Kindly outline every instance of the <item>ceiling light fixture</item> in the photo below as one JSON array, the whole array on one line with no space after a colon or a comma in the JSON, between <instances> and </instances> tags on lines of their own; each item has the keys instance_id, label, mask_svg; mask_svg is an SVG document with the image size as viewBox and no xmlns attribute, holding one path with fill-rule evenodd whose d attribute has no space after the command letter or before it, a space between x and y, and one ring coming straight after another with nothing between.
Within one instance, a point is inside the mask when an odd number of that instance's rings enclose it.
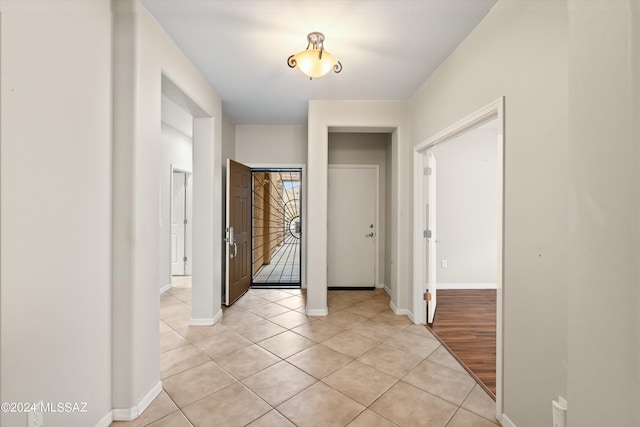
<instances>
[{"instance_id":1,"label":"ceiling light fixture","mask_svg":"<svg viewBox=\"0 0 640 427\"><path fill-rule=\"evenodd\" d=\"M303 73L310 77L310 80L315 77L319 77L323 76L332 70L336 73L342 72L342 64L330 53L324 49L323 44L325 38L323 34L319 32L312 32L307 35L308 44L305 50L290 56L287 61L290 68L298 67Z\"/></svg>"}]
</instances>

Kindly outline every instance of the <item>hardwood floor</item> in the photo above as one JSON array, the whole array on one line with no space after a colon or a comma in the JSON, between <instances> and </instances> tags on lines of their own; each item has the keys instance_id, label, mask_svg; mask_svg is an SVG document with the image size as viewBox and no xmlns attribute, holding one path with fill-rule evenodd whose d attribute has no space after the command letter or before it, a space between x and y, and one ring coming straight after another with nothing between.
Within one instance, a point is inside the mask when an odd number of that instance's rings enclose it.
<instances>
[{"instance_id":1,"label":"hardwood floor","mask_svg":"<svg viewBox=\"0 0 640 427\"><path fill-rule=\"evenodd\" d=\"M496 383L496 290L437 290L437 308L434 322L430 327L440 340L468 369L477 378L487 391L491 392L495 400Z\"/></svg>"}]
</instances>

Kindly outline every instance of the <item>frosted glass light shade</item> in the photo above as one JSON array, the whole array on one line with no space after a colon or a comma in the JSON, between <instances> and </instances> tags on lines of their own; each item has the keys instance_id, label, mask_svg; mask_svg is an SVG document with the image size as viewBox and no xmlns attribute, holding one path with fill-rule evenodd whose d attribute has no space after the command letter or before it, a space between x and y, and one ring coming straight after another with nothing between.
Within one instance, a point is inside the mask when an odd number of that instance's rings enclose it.
<instances>
[{"instance_id":1,"label":"frosted glass light shade","mask_svg":"<svg viewBox=\"0 0 640 427\"><path fill-rule=\"evenodd\" d=\"M287 63L290 68L299 68L305 74L311 78L323 76L332 70L337 73L341 72L342 68L342 64L330 53L324 50L323 43L325 38L323 34L319 32L312 32L307 35L308 44L305 50L291 56L287 59Z\"/></svg>"},{"instance_id":2,"label":"frosted glass light shade","mask_svg":"<svg viewBox=\"0 0 640 427\"><path fill-rule=\"evenodd\" d=\"M294 58L297 63L297 67L305 74L310 77L315 78L323 76L333 69L336 66L337 62L336 58L330 53L325 50L322 53L322 58L320 59L320 49L308 49L294 55Z\"/></svg>"}]
</instances>

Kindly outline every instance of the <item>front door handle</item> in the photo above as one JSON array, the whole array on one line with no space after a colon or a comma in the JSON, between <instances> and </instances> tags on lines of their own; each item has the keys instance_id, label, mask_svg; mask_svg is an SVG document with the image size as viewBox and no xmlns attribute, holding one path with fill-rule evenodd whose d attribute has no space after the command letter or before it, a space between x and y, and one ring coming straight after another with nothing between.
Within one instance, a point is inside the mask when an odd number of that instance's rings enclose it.
<instances>
[{"instance_id":1,"label":"front door handle","mask_svg":"<svg viewBox=\"0 0 640 427\"><path fill-rule=\"evenodd\" d=\"M232 259L236 257L237 255L237 245L235 241L235 238L234 227L230 227L229 230L229 234L228 243L231 248L232 245L234 250L232 254L230 250L230 253L229 258Z\"/></svg>"},{"instance_id":2,"label":"front door handle","mask_svg":"<svg viewBox=\"0 0 640 427\"><path fill-rule=\"evenodd\" d=\"M237 255L237 245L234 241L233 246L234 249L233 254L230 253L230 259L234 259Z\"/></svg>"}]
</instances>

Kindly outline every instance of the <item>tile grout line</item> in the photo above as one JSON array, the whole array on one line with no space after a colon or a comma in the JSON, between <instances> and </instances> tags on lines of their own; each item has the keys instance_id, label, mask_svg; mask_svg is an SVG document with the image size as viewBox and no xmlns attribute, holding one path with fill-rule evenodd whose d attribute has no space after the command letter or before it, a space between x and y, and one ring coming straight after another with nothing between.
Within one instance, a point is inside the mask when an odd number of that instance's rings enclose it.
<instances>
[{"instance_id":1,"label":"tile grout line","mask_svg":"<svg viewBox=\"0 0 640 427\"><path fill-rule=\"evenodd\" d=\"M248 346L242 347L244 348L255 345L275 356L278 360L266 367L262 368L243 379L239 379L234 376L230 372L199 348L195 343L179 334L178 330L182 330L185 328L178 328L162 322L172 330L166 332L175 332L190 345L196 348L199 354L203 355L235 380L233 384L239 383L266 404L271 409L250 422L253 422L259 419L271 411L275 411L287 420L292 421L273 406L263 399L242 382L250 377L267 369L280 362L285 362L296 369L300 369L307 374L310 374L292 363L288 359L314 346L321 345L344 356L349 357L351 360L341 367L334 370L329 373L322 378L313 377L314 382L286 400L278 405L278 407L304 392L318 383L322 383L346 398L357 403L364 408L364 409L354 416L347 424L354 420L367 410L370 410L385 419L389 419L370 408L391 389L403 380L421 364L428 361L448 369L450 368L440 363L428 360L441 345L435 348L425 356L418 355L420 362L415 366L399 378L393 376L394 382L387 388L368 405L364 405L350 397L343 392L326 383L324 380L334 373L344 368L372 350L382 345L390 346L386 342L402 331L413 334L417 338L431 339L431 338L407 329L413 324L405 325L397 331L381 339L379 338L373 339L376 343L373 347L356 357L332 349L322 343L336 336L345 332L350 332L366 339L372 339L372 338L352 330L354 326L358 326L385 311L380 311L373 316L370 316L360 322L353 323L347 328L330 323L328 325L341 330L340 331L325 338L320 340L314 339L297 332L293 330L301 327L301 326L313 324L316 319L310 320L299 325L287 327L272 321L270 319L279 315L294 312L298 312L297 309L280 304L276 301L281 301L290 297L286 297L272 301L263 297L264 303L253 305L247 307L239 306L237 308L245 312L250 313L260 318L254 322L249 322L244 326L261 321L266 321L278 326L286 328L285 330L257 341L254 341L245 337L240 333L234 330L239 328L230 329L230 331L235 333L251 342ZM266 340L285 333L286 332L292 332L298 336L312 341L314 344L310 347L303 349L284 358L261 346L259 343ZM287 309L287 311L273 316L267 317L250 312L249 309L271 303L276 304ZM364 314L360 314L347 311L350 308L356 305L368 303L371 304L371 301L366 301L377 297L377 295L373 295L362 299L354 299L346 302L347 305L339 309L334 310L332 314L343 312L358 315ZM441 397L414 385L406 383L433 396L455 406L456 410L446 424L448 425L462 407L464 403L469 397L476 385L467 392L459 405L454 404ZM169 376L168 378L196 367L208 362L206 361ZM191 405L216 393L221 390L219 390L188 404L184 407ZM168 394L168 396L181 413L188 419L182 410ZM369 367L386 375L390 375L375 367L365 364ZM220 355L221 356L242 350L243 349L235 349ZM293 296L298 296L305 294L293 293L286 292ZM253 292L250 296L261 298ZM472 411L468 411L475 415L485 418ZM223 388L230 387L231 385ZM405 350L397 349L403 351ZM414 353L409 353L415 355Z\"/></svg>"}]
</instances>

